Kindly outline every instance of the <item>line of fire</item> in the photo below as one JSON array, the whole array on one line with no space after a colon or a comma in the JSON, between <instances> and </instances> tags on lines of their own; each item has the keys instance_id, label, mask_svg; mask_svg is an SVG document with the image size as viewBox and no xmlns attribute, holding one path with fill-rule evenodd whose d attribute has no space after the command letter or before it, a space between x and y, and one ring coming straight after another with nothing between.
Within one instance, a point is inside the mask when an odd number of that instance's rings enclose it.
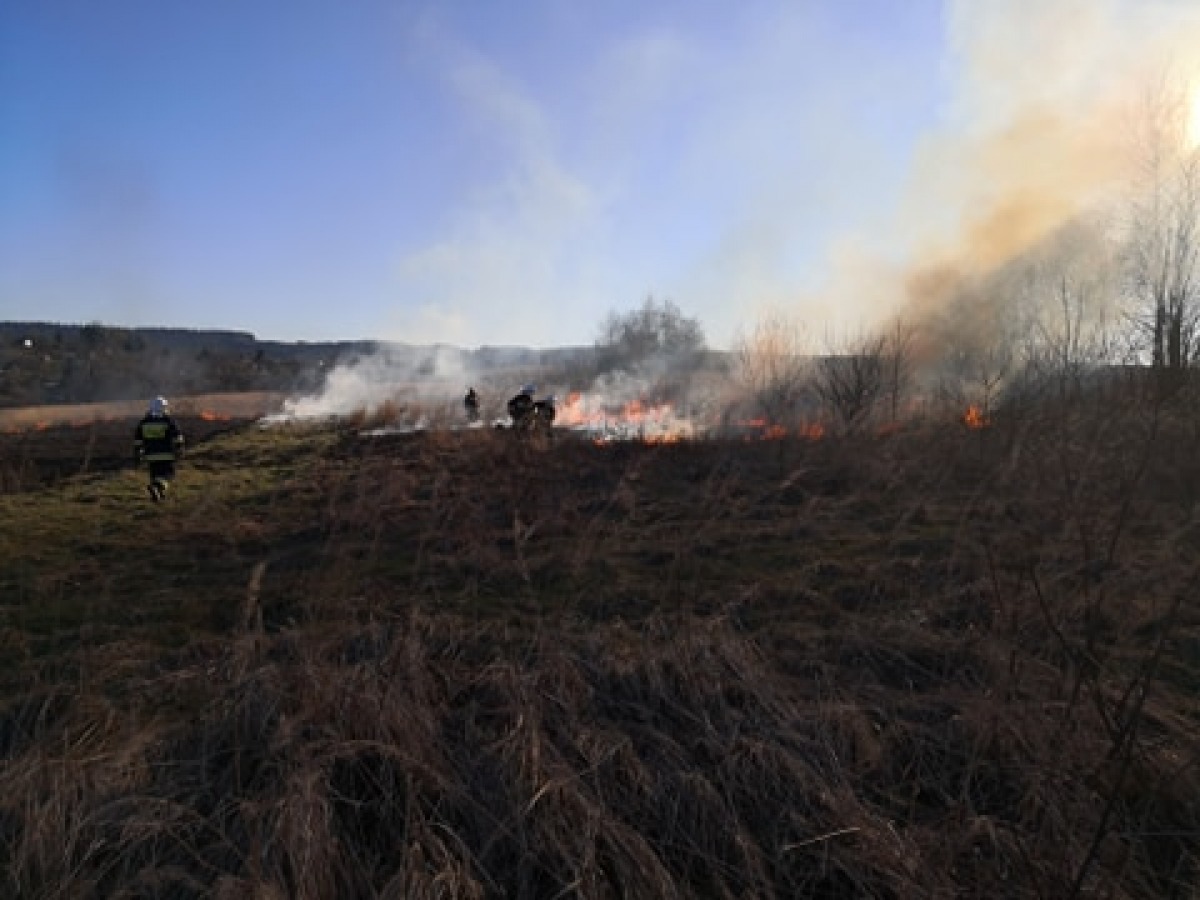
<instances>
[{"instance_id":1,"label":"line of fire","mask_svg":"<svg viewBox=\"0 0 1200 900\"><path fill-rule=\"evenodd\" d=\"M900 404L883 390L861 392L852 404L825 397L816 385L803 385L784 403L760 404L733 380L707 373L682 390L678 379L664 384L645 384L631 397L627 384L618 392L564 388L558 395L552 374L541 372L548 385L542 402L552 410L546 433L588 440L600 446L618 442L667 443L711 439L818 441L854 435L886 436L909 426L934 424L974 431L988 430L1018 402L1028 404L1029 390L996 391L996 396L983 401L963 399L961 391L908 391ZM356 430L364 438L413 433L520 430L520 424L503 410L508 395L476 393L483 414L470 415L461 410L461 398L447 383L385 382L372 386L369 399L347 399L331 404L325 395L292 396L282 393L229 393L172 399L179 418L209 425L256 423L264 429L306 422L338 422ZM0 432L11 434L112 423L135 417L139 408L134 401L0 409ZM1115 367L1093 371L1089 381L1096 391L1144 392L1157 383L1150 369ZM773 414L763 413L761 405L773 405Z\"/></svg>"},{"instance_id":2,"label":"line of fire","mask_svg":"<svg viewBox=\"0 0 1200 900\"><path fill-rule=\"evenodd\" d=\"M541 432L606 444L634 441L660 443L714 439L811 442L861 435L885 436L918 424L980 433L1068 398L1111 393L1160 397L1184 386L1195 370L1163 368L1155 357L1120 363L1084 352L1076 320L1068 343L1050 329L1037 341L1011 342L1004 335L916 320L846 343L836 352L814 353L791 320L767 318L725 351L708 347L700 324L670 303L647 299L640 309L609 316L595 345L544 349L421 347L379 341L286 348L245 335L190 335L188 344L147 344L136 330L9 325L12 339L0 348L0 371L7 377L7 402L0 396L0 433L20 433L134 420L145 410L144 381L128 381L127 373L145 369L148 349L164 374L163 389L177 418L209 427L250 422L268 428L299 422L336 421L365 438L402 433L490 431ZM263 390L222 390L234 384L263 386ZM76 378L85 359L91 379ZM41 405L16 402L17 398L49 400Z\"/></svg>"}]
</instances>

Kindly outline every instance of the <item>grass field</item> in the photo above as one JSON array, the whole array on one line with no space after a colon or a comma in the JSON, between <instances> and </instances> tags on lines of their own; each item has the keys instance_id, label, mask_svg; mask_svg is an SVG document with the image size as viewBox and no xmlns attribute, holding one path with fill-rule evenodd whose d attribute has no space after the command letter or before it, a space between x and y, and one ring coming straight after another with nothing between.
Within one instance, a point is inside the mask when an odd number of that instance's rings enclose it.
<instances>
[{"instance_id":1,"label":"grass field","mask_svg":"<svg viewBox=\"0 0 1200 900\"><path fill-rule=\"evenodd\" d=\"M1191 407L1102 401L1001 416L985 429L934 421L868 436L804 440L594 444L567 434L539 443L494 430L363 437L350 428L185 422L192 445L167 504L152 505L127 461L131 423L0 436L0 896L23 897L1196 897L1200 874L1200 517L1200 423Z\"/></svg>"}]
</instances>

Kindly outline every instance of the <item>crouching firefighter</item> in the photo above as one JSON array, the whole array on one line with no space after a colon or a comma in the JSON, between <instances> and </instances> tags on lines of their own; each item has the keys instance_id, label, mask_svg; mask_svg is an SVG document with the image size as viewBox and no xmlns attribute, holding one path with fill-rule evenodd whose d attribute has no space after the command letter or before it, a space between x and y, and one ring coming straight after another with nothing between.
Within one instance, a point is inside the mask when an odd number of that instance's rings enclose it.
<instances>
[{"instance_id":1,"label":"crouching firefighter","mask_svg":"<svg viewBox=\"0 0 1200 900\"><path fill-rule=\"evenodd\" d=\"M165 498L169 485L175 474L175 462L183 453L184 437L169 413L167 400L162 397L155 397L147 412L138 424L134 435L134 467L144 461L148 464L149 480L147 488L152 500L159 502Z\"/></svg>"},{"instance_id":2,"label":"crouching firefighter","mask_svg":"<svg viewBox=\"0 0 1200 900\"><path fill-rule=\"evenodd\" d=\"M549 434L556 416L556 397L551 395L543 399L536 401L533 405L530 420L530 429L540 431Z\"/></svg>"},{"instance_id":3,"label":"crouching firefighter","mask_svg":"<svg viewBox=\"0 0 1200 900\"><path fill-rule=\"evenodd\" d=\"M534 396L536 389L534 385L526 385L521 388L520 392L511 398L507 404L507 410L510 416L512 429L516 431L524 431L529 429L532 423L532 414L534 410Z\"/></svg>"}]
</instances>

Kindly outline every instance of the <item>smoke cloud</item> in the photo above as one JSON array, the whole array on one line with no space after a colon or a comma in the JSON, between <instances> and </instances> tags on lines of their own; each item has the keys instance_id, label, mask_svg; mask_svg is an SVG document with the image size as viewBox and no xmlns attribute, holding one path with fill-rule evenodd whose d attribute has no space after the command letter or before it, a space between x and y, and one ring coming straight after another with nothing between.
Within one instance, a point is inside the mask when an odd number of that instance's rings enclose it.
<instances>
[{"instance_id":1,"label":"smoke cloud","mask_svg":"<svg viewBox=\"0 0 1200 900\"><path fill-rule=\"evenodd\" d=\"M923 142L914 168L910 191L894 222L895 233L912 235L891 296L904 312L920 320L933 317L1026 254L1039 255L1075 222L1117 210L1130 191L1137 151L1131 139L1139 116L1145 116L1148 94L1167 79L1186 85L1196 83L1199 70L1188 68L1200 47L1200 5L1169 0L1052 0L1045 2L980 3L958 0L948 5L947 24L953 50L949 67L955 90L944 125ZM970 298L974 305L1007 302L1007 294L992 290ZM1100 245L1109 237L1102 228L1076 229L1074 241L1085 231ZM986 321L1006 311L984 309L966 318Z\"/></svg>"},{"instance_id":2,"label":"smoke cloud","mask_svg":"<svg viewBox=\"0 0 1200 900\"><path fill-rule=\"evenodd\" d=\"M464 386L478 375L460 350L442 345L415 352L412 348L383 345L377 352L336 364L328 373L320 390L310 394L289 398L284 404L281 419L317 419L344 416L354 413L374 414L387 405L405 420L399 424L416 428L427 427L431 417L446 413L461 395Z\"/></svg>"}]
</instances>

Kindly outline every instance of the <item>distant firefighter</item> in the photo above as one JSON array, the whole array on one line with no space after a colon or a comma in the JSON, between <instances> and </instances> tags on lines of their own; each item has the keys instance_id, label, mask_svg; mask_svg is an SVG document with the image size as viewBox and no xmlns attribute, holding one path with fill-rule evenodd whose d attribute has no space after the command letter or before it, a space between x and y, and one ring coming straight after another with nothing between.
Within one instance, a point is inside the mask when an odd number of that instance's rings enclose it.
<instances>
[{"instance_id":1,"label":"distant firefighter","mask_svg":"<svg viewBox=\"0 0 1200 900\"><path fill-rule=\"evenodd\" d=\"M478 395L473 387L469 387L463 401L467 421L472 424L478 422L480 418L479 399Z\"/></svg>"},{"instance_id":2,"label":"distant firefighter","mask_svg":"<svg viewBox=\"0 0 1200 900\"><path fill-rule=\"evenodd\" d=\"M159 502L165 498L169 485L175 474L175 462L183 455L184 437L169 413L168 401L160 396L153 399L146 414L136 426L134 441L134 467L139 466L143 461L147 462L149 477L148 492L152 500Z\"/></svg>"},{"instance_id":3,"label":"distant firefighter","mask_svg":"<svg viewBox=\"0 0 1200 900\"><path fill-rule=\"evenodd\" d=\"M508 401L507 410L512 421L512 429L517 430L522 430L529 427L534 409L534 396L536 389L534 385L525 385L520 392Z\"/></svg>"}]
</instances>

